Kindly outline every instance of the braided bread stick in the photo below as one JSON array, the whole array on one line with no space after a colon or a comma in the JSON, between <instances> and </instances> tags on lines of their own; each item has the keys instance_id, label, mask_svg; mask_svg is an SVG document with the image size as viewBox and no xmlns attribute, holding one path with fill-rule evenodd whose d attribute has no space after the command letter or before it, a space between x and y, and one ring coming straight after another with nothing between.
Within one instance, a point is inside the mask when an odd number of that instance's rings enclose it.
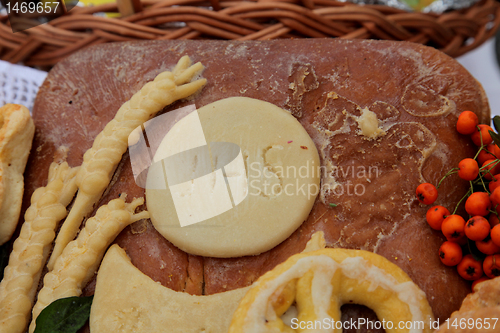
<instances>
[{"instance_id":1,"label":"braided bread stick","mask_svg":"<svg viewBox=\"0 0 500 333\"><path fill-rule=\"evenodd\" d=\"M62 298L81 295L81 290L93 276L98 267L105 252L109 245L126 226L141 219L148 218L149 214L145 211L135 214L135 209L144 203L144 198L135 199L130 203L125 203L123 194L122 197L111 201L106 205L101 206L97 211L95 216L87 220L85 226L76 239L68 244L61 255L57 259L53 270L45 275L43 288L39 292L37 301L33 309L33 317L29 332L33 332L36 325L36 319L42 310L53 301Z\"/></svg>"},{"instance_id":2,"label":"braided bread stick","mask_svg":"<svg viewBox=\"0 0 500 333\"><path fill-rule=\"evenodd\" d=\"M180 59L173 72L166 71L159 74L153 81L148 83L128 101L122 105L115 116L97 136L92 146L84 155L83 163L77 177L77 182L79 190L74 204L57 237L53 252L48 264L49 270L53 269L55 261L62 252L64 248L75 236L83 219L92 209L94 204L100 199L102 194L107 187L116 168L128 146L128 137L134 129L144 123L166 106L176 101L187 97L195 93L207 82L203 78L187 84L203 67L200 62L190 66L190 58L185 56Z\"/></svg>"},{"instance_id":3,"label":"braided bread stick","mask_svg":"<svg viewBox=\"0 0 500 333\"><path fill-rule=\"evenodd\" d=\"M31 197L31 205L26 212L20 235L15 241L3 279L0 283L0 332L23 333L27 326L43 266L48 258L50 248L55 236L55 231L58 224L67 214L66 208L76 193L76 173L79 168L70 168L66 162L59 164L53 162L50 167L47 187L38 188Z\"/></svg>"}]
</instances>

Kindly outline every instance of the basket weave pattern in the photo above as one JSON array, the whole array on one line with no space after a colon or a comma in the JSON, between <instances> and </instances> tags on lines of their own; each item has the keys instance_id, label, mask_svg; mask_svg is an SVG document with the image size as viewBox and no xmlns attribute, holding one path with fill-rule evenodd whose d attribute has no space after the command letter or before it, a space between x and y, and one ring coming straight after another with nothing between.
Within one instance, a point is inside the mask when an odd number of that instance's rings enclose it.
<instances>
[{"instance_id":1,"label":"basket weave pattern","mask_svg":"<svg viewBox=\"0 0 500 333\"><path fill-rule=\"evenodd\" d=\"M75 7L66 15L21 32L12 33L7 16L0 16L0 58L15 63L20 62L33 66L52 66L63 58L86 46L116 41L167 39L204 39L261 40L280 38L313 38L336 37L347 39L377 39L410 41L433 46L455 58L475 48L494 35L500 24L500 4L494 0L484 0L467 9L448 12L440 15L408 12L384 6L369 5L363 6L329 0L296 0L226 1L212 0L203 2L199 0L142 0L143 11L124 18L112 18L92 15L99 12L118 12L116 3L92 7Z\"/></svg>"}]
</instances>

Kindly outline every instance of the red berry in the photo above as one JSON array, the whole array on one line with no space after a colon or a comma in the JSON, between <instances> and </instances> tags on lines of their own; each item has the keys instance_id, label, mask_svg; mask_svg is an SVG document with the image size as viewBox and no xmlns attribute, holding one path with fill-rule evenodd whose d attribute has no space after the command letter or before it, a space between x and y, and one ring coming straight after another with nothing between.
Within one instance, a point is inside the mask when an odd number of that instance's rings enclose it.
<instances>
[{"instance_id":1,"label":"red berry","mask_svg":"<svg viewBox=\"0 0 500 333\"><path fill-rule=\"evenodd\" d=\"M489 132L494 130L488 125L480 124L479 126L478 124L479 130L476 129L472 135L471 134L471 138L475 145L480 147L482 142L483 145L487 145L493 142L493 140L490 135Z\"/></svg>"},{"instance_id":2,"label":"red berry","mask_svg":"<svg viewBox=\"0 0 500 333\"><path fill-rule=\"evenodd\" d=\"M488 235L484 240L475 242L476 246L477 247L479 251L487 255L491 255L495 254L500 253L500 247L495 244L492 239Z\"/></svg>"},{"instance_id":3,"label":"red berry","mask_svg":"<svg viewBox=\"0 0 500 333\"><path fill-rule=\"evenodd\" d=\"M463 111L459 116L458 118L456 127L458 132L465 135L469 135L473 133L476 129L476 126L479 124L477 115L474 113L470 111Z\"/></svg>"},{"instance_id":4,"label":"red berry","mask_svg":"<svg viewBox=\"0 0 500 333\"><path fill-rule=\"evenodd\" d=\"M489 255L484 259L483 264L483 269L485 274L490 278L496 278L494 277L500 276L500 255Z\"/></svg>"},{"instance_id":5,"label":"red berry","mask_svg":"<svg viewBox=\"0 0 500 333\"><path fill-rule=\"evenodd\" d=\"M434 206L429 209L426 214L426 219L428 223L431 228L437 230L441 230L441 226L443 221L450 213L445 207L441 206L437 205L439 206Z\"/></svg>"},{"instance_id":6,"label":"red berry","mask_svg":"<svg viewBox=\"0 0 500 333\"><path fill-rule=\"evenodd\" d=\"M499 161L497 160L486 160L481 167L481 171L482 177L488 180L492 180L493 175L497 174L499 171L499 166L500 168Z\"/></svg>"},{"instance_id":7,"label":"red berry","mask_svg":"<svg viewBox=\"0 0 500 333\"><path fill-rule=\"evenodd\" d=\"M491 238L493 243L498 246L500 247L500 227L499 225L495 225L495 226L491 228L490 235Z\"/></svg>"},{"instance_id":8,"label":"red berry","mask_svg":"<svg viewBox=\"0 0 500 333\"><path fill-rule=\"evenodd\" d=\"M465 180L469 181L473 180L478 176L479 172L479 167L475 159L470 158L466 158L462 160L461 160L458 165L459 170L458 173L459 177Z\"/></svg>"},{"instance_id":9,"label":"red berry","mask_svg":"<svg viewBox=\"0 0 500 333\"><path fill-rule=\"evenodd\" d=\"M434 203L437 198L438 194L438 192L435 186L429 183L422 183L417 187L416 191L417 199L422 203L428 205Z\"/></svg>"},{"instance_id":10,"label":"red berry","mask_svg":"<svg viewBox=\"0 0 500 333\"><path fill-rule=\"evenodd\" d=\"M490 200L493 207L494 209L500 202L500 189L498 188L496 188L490 195Z\"/></svg>"},{"instance_id":11,"label":"red berry","mask_svg":"<svg viewBox=\"0 0 500 333\"><path fill-rule=\"evenodd\" d=\"M457 243L449 241L445 241L441 246L439 249L439 256L442 263L448 266L456 266L462 259L462 251L461 247Z\"/></svg>"},{"instance_id":12,"label":"red berry","mask_svg":"<svg viewBox=\"0 0 500 333\"><path fill-rule=\"evenodd\" d=\"M489 235L490 231L490 225L488 221L484 217L480 216L474 216L467 221L464 231L466 236L473 241L481 241L485 239Z\"/></svg>"},{"instance_id":13,"label":"red berry","mask_svg":"<svg viewBox=\"0 0 500 333\"><path fill-rule=\"evenodd\" d=\"M465 226L465 220L459 215L453 214L446 217L442 223L442 231L447 240L457 242L462 239L465 234L464 230Z\"/></svg>"},{"instance_id":14,"label":"red berry","mask_svg":"<svg viewBox=\"0 0 500 333\"><path fill-rule=\"evenodd\" d=\"M481 278L483 274L482 263L474 258L471 254L468 254L463 257L461 261L457 266L458 274L463 278L467 280L475 280Z\"/></svg>"},{"instance_id":15,"label":"red berry","mask_svg":"<svg viewBox=\"0 0 500 333\"><path fill-rule=\"evenodd\" d=\"M489 214L489 210L491 207L491 203L489 195L485 192L473 192L467 199L465 204L465 208L468 214L474 216L485 216Z\"/></svg>"},{"instance_id":16,"label":"red berry","mask_svg":"<svg viewBox=\"0 0 500 333\"><path fill-rule=\"evenodd\" d=\"M500 174L495 174L492 179L489 183L488 186L490 193L494 191L496 188L500 186Z\"/></svg>"},{"instance_id":17,"label":"red berry","mask_svg":"<svg viewBox=\"0 0 500 333\"><path fill-rule=\"evenodd\" d=\"M490 227L492 228L497 225L500 224L500 221L497 216L493 213L491 213L488 218L489 224L490 222Z\"/></svg>"},{"instance_id":18,"label":"red berry","mask_svg":"<svg viewBox=\"0 0 500 333\"><path fill-rule=\"evenodd\" d=\"M483 165L487 160L496 159L496 156L492 155L490 150L487 148L489 152L483 149L480 151L477 157L477 161L479 165ZM491 144L488 146L489 147Z\"/></svg>"},{"instance_id":19,"label":"red berry","mask_svg":"<svg viewBox=\"0 0 500 333\"><path fill-rule=\"evenodd\" d=\"M488 151L490 151L495 157L496 158L500 158L500 148L494 141L493 143L487 146Z\"/></svg>"}]
</instances>

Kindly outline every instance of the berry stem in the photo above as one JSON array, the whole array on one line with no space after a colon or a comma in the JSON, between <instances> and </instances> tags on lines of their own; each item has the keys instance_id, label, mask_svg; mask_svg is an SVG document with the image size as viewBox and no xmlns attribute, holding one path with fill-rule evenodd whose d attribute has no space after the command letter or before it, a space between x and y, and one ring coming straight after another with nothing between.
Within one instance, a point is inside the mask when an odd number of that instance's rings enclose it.
<instances>
[{"instance_id":1,"label":"berry stem","mask_svg":"<svg viewBox=\"0 0 500 333\"><path fill-rule=\"evenodd\" d=\"M497 159L491 162L486 165L482 166L479 170L480 170L479 175L482 185L486 193L490 194L489 190L486 186L483 180L483 176L487 174L490 174L492 178L492 180L496 180L492 172L490 171L494 168L500 163L500 159ZM481 170L482 171L485 170L487 171L483 174L481 174Z\"/></svg>"},{"instance_id":2,"label":"berry stem","mask_svg":"<svg viewBox=\"0 0 500 333\"><path fill-rule=\"evenodd\" d=\"M480 132L480 136L479 134L481 145L480 149L481 151L484 147L483 140L481 133L481 130L479 126L477 125L476 124L476 129Z\"/></svg>"},{"instance_id":3,"label":"berry stem","mask_svg":"<svg viewBox=\"0 0 500 333\"><path fill-rule=\"evenodd\" d=\"M447 172L441 179L438 183L437 188L439 188L441 184L445 179L446 178L451 175L457 173L458 173L459 168L453 168Z\"/></svg>"},{"instance_id":4,"label":"berry stem","mask_svg":"<svg viewBox=\"0 0 500 333\"><path fill-rule=\"evenodd\" d=\"M482 175L479 172L479 178L482 185L485 191L489 194L489 191L484 182Z\"/></svg>"},{"instance_id":5,"label":"berry stem","mask_svg":"<svg viewBox=\"0 0 500 333\"><path fill-rule=\"evenodd\" d=\"M473 189L471 189L473 188L469 189L467 193L462 197L455 207L455 208L452 214L450 215L454 215L458 209L458 208L463 200L471 194L473 193Z\"/></svg>"},{"instance_id":6,"label":"berry stem","mask_svg":"<svg viewBox=\"0 0 500 333\"><path fill-rule=\"evenodd\" d=\"M480 167L479 169L482 170L487 169L489 173L489 170L492 168L487 168L490 166L495 167L499 162L500 164L500 160L498 159L494 159L496 160L493 160L489 163Z\"/></svg>"},{"instance_id":7,"label":"berry stem","mask_svg":"<svg viewBox=\"0 0 500 333\"><path fill-rule=\"evenodd\" d=\"M473 159L476 160L477 160L478 157L480 153L483 149L485 149L482 145L479 150L478 148L478 150L476 154Z\"/></svg>"}]
</instances>

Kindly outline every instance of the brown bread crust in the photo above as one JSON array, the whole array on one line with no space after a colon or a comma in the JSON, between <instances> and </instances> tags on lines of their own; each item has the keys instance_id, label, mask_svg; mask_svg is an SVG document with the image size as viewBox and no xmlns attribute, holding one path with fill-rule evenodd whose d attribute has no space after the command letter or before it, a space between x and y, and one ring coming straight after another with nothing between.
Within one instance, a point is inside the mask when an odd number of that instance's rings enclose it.
<instances>
[{"instance_id":1,"label":"brown bread crust","mask_svg":"<svg viewBox=\"0 0 500 333\"><path fill-rule=\"evenodd\" d=\"M426 292L436 317L443 320L459 307L470 288L469 283L460 278L454 268L442 266L436 252L444 238L440 233L430 229L425 222L426 207L419 204L414 195L416 186L424 180L436 184L443 175L463 158L472 156L475 148L469 139L458 134L454 127L459 113L465 109L477 112L481 122L489 122L489 108L482 88L466 70L454 60L434 49L411 43L398 42L325 40L317 39L255 42L189 41L157 41L134 43L113 43L86 49L60 62L49 74L38 95L34 110L36 129L34 148L27 170L25 206L34 188L42 186L54 154L67 155L68 164L75 166L81 164L83 152L91 146L94 138L126 100L161 71L172 67L182 55L189 55L194 62L201 61L206 68L202 75L209 81L194 101L197 107L231 96L244 96L265 100L292 112L299 120L315 142L324 165L337 166L336 181L343 187L345 194L320 193L309 217L300 228L276 248L257 256L228 259L204 258L187 254L177 249L156 232L149 221L125 229L115 242L125 248L137 268L168 287L196 294L210 294L248 285L264 273L293 254L300 252L314 231L324 230L328 247L358 248L377 252L398 265ZM125 191L131 198L143 195L144 190L134 184L128 155L125 155L108 190L101 200L101 205ZM365 107L377 114L387 133L374 141L358 134L357 118ZM452 177L443 183L437 203L452 210L469 184ZM358 175L359 167L373 170L371 175ZM170 109L190 104L192 100L175 103ZM354 194L356 184L359 193L364 188L363 195ZM92 282L86 292L92 294ZM339 204L334 209L329 203ZM322 178L323 184L331 180Z\"/></svg>"}]
</instances>

